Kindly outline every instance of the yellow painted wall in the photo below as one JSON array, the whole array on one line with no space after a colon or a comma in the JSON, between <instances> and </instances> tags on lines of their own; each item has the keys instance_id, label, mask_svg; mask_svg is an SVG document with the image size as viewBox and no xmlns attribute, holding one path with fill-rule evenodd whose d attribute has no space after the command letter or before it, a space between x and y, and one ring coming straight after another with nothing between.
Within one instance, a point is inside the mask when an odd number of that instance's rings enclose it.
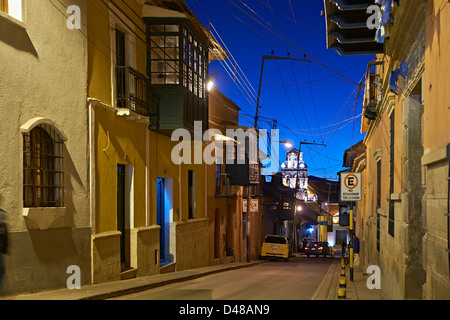
<instances>
[{"instance_id":1,"label":"yellow painted wall","mask_svg":"<svg viewBox=\"0 0 450 320\"><path fill-rule=\"evenodd\" d=\"M423 89L425 105L424 112L424 155L446 146L450 141L450 112L448 108L450 105L450 81L449 77L450 71L450 61L449 57L450 45L450 37L448 32L450 29L450 11L449 4L443 4L443 1L427 1L426 17L425 50L425 84Z\"/></svg>"},{"instance_id":2,"label":"yellow painted wall","mask_svg":"<svg viewBox=\"0 0 450 320\"><path fill-rule=\"evenodd\" d=\"M146 134L147 126L116 116L114 112L101 107L96 107L96 152L96 197L97 201L96 210L96 232L100 233L103 232L117 230L117 164L133 165L134 169L134 227L145 226L146 208L146 190L145 185L146 181L145 177L146 173Z\"/></svg>"},{"instance_id":3,"label":"yellow painted wall","mask_svg":"<svg viewBox=\"0 0 450 320\"><path fill-rule=\"evenodd\" d=\"M111 43L111 33L116 24L120 25L125 24L129 27L130 35L131 39L127 39L127 45L131 46L135 51L135 61L136 65L131 66L142 74L146 74L146 46L145 24L142 18L135 15L142 13L142 6L135 0L127 1L127 5L123 1L93 0L89 0L87 5L88 45L88 97L96 98L106 104L112 105L112 96L111 92L112 88L111 75L113 71L113 66L115 49ZM110 13L110 6L114 8L113 2L119 7L113 11L116 13Z\"/></svg>"},{"instance_id":4,"label":"yellow painted wall","mask_svg":"<svg viewBox=\"0 0 450 320\"><path fill-rule=\"evenodd\" d=\"M149 144L150 150L150 163L149 167L150 173L150 191L151 223L156 225L156 178L169 178L173 179L173 209L174 207L173 218L174 221L188 221L188 170L195 170L196 218L203 218L207 217L205 203L205 194L207 191L205 175L205 164L185 164L175 165L171 158L172 149L179 143L176 141L171 141L171 137L154 131L150 131L150 140ZM194 148L192 145L191 151L193 156Z\"/></svg>"},{"instance_id":5,"label":"yellow painted wall","mask_svg":"<svg viewBox=\"0 0 450 320\"><path fill-rule=\"evenodd\" d=\"M127 28L127 55L133 67L142 73L146 74L146 57L145 26L143 20L134 13L142 13L142 6L135 1L113 1L89 0L87 14L88 30L88 97L98 99L102 104L110 107L103 107L98 104L94 107L95 113L95 170L96 202L95 209L96 219L95 228L97 233L116 230L117 226L117 164L134 165L134 227L146 226L146 138L147 124L141 123L118 116L113 108L116 102L112 101L114 86L115 47L113 42L116 25Z\"/></svg>"},{"instance_id":6,"label":"yellow painted wall","mask_svg":"<svg viewBox=\"0 0 450 320\"><path fill-rule=\"evenodd\" d=\"M106 17L109 17L109 9L105 6L101 0L92 0L87 2L88 48L88 97L94 97L111 106L111 79L112 55L110 45L110 31L108 21ZM109 4L109 1L104 2Z\"/></svg>"}]
</instances>

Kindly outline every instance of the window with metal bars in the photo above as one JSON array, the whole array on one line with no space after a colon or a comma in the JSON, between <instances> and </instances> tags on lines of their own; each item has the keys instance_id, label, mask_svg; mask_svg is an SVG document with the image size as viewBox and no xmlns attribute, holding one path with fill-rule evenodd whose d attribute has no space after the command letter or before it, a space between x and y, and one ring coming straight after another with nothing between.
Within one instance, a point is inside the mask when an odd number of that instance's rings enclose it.
<instances>
[{"instance_id":1,"label":"window with metal bars","mask_svg":"<svg viewBox=\"0 0 450 320\"><path fill-rule=\"evenodd\" d=\"M392 236L394 236L394 223L395 217L394 206L394 202L391 198L394 191L394 171L395 173L394 167L395 161L394 163L395 147L395 110L391 114L390 133L390 172L389 179L390 183L389 188L389 210L388 233Z\"/></svg>"},{"instance_id":2,"label":"window with metal bars","mask_svg":"<svg viewBox=\"0 0 450 320\"><path fill-rule=\"evenodd\" d=\"M377 208L380 208L381 206L381 160L379 161L377 161Z\"/></svg>"},{"instance_id":3,"label":"window with metal bars","mask_svg":"<svg viewBox=\"0 0 450 320\"><path fill-rule=\"evenodd\" d=\"M381 206L381 160L380 160L378 161L377 162L377 208L376 206L377 212L377 223L376 240L376 244L377 250L379 253L380 249L380 215L378 212L378 208L382 207Z\"/></svg>"},{"instance_id":4,"label":"window with metal bars","mask_svg":"<svg viewBox=\"0 0 450 320\"><path fill-rule=\"evenodd\" d=\"M23 134L23 207L64 207L64 182L63 159L63 152L64 142L58 131L50 125L46 124L41 124L33 129L29 132Z\"/></svg>"}]
</instances>

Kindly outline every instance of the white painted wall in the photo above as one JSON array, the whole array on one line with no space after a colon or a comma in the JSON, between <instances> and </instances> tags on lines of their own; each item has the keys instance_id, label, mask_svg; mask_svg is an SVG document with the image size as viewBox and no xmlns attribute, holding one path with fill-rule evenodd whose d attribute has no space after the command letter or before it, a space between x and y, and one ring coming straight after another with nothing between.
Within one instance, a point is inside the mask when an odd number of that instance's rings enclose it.
<instances>
[{"instance_id":1,"label":"white painted wall","mask_svg":"<svg viewBox=\"0 0 450 320\"><path fill-rule=\"evenodd\" d=\"M0 155L1 159L0 174L0 208L6 210L10 233L10 253L5 260L6 276L0 295L21 292L39 291L45 289L64 287L67 279L66 268L70 265L80 265L82 272L82 285L90 281L90 221L89 198L89 163L87 89L87 49L86 30L68 30L66 9L63 5L79 5L82 13L82 23L86 24L86 0L61 1L56 7L49 1L25 1L24 7L20 7L20 1L10 0L11 13L24 22L20 24L0 16L0 87ZM29 231L24 214L39 220L39 211L24 210L22 198L23 191L23 138L21 130L34 118L46 119L56 125L67 139L64 149L65 191L65 210L54 215L56 223L40 223L41 230ZM25 13L20 18L19 11Z\"/></svg>"}]
</instances>

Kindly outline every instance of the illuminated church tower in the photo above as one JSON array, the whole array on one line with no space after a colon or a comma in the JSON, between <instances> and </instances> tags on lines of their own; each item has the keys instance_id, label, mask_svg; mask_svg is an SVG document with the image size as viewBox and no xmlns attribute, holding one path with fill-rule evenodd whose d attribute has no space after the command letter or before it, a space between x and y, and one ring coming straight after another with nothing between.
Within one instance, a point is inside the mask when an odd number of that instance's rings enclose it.
<instances>
[{"instance_id":1,"label":"illuminated church tower","mask_svg":"<svg viewBox=\"0 0 450 320\"><path fill-rule=\"evenodd\" d=\"M307 166L303 160L303 153L298 151L296 148L292 148L292 149L286 152L286 161L281 165L281 169L283 180L283 185L287 187L293 188L306 191L308 187L308 173Z\"/></svg>"}]
</instances>

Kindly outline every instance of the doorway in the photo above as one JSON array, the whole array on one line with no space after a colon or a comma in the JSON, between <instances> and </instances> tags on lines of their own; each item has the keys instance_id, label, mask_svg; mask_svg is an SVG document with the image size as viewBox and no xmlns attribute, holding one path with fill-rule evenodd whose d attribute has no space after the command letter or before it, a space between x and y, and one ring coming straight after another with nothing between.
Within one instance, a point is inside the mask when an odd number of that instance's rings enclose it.
<instances>
[{"instance_id":1,"label":"doorway","mask_svg":"<svg viewBox=\"0 0 450 320\"><path fill-rule=\"evenodd\" d=\"M120 255L121 271L126 267L125 240L125 196L125 165L120 165L120 163L117 167L117 229L121 232L120 239Z\"/></svg>"},{"instance_id":2,"label":"doorway","mask_svg":"<svg viewBox=\"0 0 450 320\"><path fill-rule=\"evenodd\" d=\"M164 191L164 179L158 178L157 179L157 185L156 183L157 191L157 197L156 201L157 207L157 224L161 227L160 230L160 261L165 261L165 224Z\"/></svg>"},{"instance_id":3,"label":"doorway","mask_svg":"<svg viewBox=\"0 0 450 320\"><path fill-rule=\"evenodd\" d=\"M336 230L336 235L335 244L341 245L344 241L347 243L347 231L346 229L342 229L340 230Z\"/></svg>"},{"instance_id":4,"label":"doorway","mask_svg":"<svg viewBox=\"0 0 450 320\"><path fill-rule=\"evenodd\" d=\"M174 261L174 257L171 253L170 243L171 245L170 236L170 226L173 221L173 180L170 178L156 178L156 197L157 223L160 227L160 233L159 237L160 245L160 264L164 264L169 263Z\"/></svg>"},{"instance_id":5,"label":"doorway","mask_svg":"<svg viewBox=\"0 0 450 320\"><path fill-rule=\"evenodd\" d=\"M214 240L214 258L216 259L220 258L220 225L221 223L220 218L221 220L220 213L220 209L218 208L216 209L215 210L215 221Z\"/></svg>"},{"instance_id":6,"label":"doorway","mask_svg":"<svg viewBox=\"0 0 450 320\"><path fill-rule=\"evenodd\" d=\"M130 229L134 228L134 173L134 167L130 165L117 164L117 230L121 232L120 239L120 254L121 272L125 271L131 268L130 249Z\"/></svg>"}]
</instances>

